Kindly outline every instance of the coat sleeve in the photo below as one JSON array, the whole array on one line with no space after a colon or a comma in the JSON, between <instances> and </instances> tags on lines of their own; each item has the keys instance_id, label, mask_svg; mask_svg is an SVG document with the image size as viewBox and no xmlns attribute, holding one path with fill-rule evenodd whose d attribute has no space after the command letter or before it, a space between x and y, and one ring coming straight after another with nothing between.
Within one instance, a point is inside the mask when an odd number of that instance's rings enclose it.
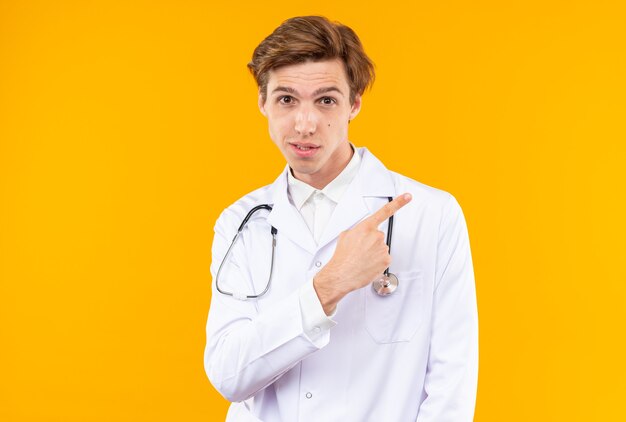
<instances>
[{"instance_id":1,"label":"coat sleeve","mask_svg":"<svg viewBox=\"0 0 626 422\"><path fill-rule=\"evenodd\" d=\"M205 372L213 385L228 401L238 402L245 400L272 383L307 356L328 344L330 335L329 330L334 323L330 322L323 312L317 316L321 321L315 321L316 314L304 309L308 314L303 316L303 303L311 302L303 300L313 292L311 281L306 282L303 278L303 286L274 305L259 312L255 300L242 301L218 292L213 281L211 304L207 324L207 339L204 357ZM249 292L253 291L246 257L242 248L234 247L227 262L228 270L220 273L220 286L223 290ZM211 273L214 281L219 266L223 259L239 224L232 211L226 210L216 222L212 251ZM308 322L312 319L322 330L312 338L303 327L303 319Z\"/></svg>"},{"instance_id":2,"label":"coat sleeve","mask_svg":"<svg viewBox=\"0 0 626 422\"><path fill-rule=\"evenodd\" d=\"M474 275L467 228L462 211L457 201L450 195L443 210L439 232L433 304L433 313L428 363L424 387L426 397L419 410L417 422L468 422L473 420L476 396L478 369L478 321Z\"/></svg>"}]
</instances>

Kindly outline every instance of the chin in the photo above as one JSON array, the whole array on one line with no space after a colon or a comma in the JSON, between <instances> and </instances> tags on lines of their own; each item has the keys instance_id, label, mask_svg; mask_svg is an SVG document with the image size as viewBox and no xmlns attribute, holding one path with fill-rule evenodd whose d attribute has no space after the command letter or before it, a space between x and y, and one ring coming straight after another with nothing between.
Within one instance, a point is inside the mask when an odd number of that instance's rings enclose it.
<instances>
[{"instance_id":1,"label":"chin","mask_svg":"<svg viewBox=\"0 0 626 422\"><path fill-rule=\"evenodd\" d=\"M295 172L306 175L314 174L317 170L317 169L311 166L294 165L290 164L291 169Z\"/></svg>"}]
</instances>

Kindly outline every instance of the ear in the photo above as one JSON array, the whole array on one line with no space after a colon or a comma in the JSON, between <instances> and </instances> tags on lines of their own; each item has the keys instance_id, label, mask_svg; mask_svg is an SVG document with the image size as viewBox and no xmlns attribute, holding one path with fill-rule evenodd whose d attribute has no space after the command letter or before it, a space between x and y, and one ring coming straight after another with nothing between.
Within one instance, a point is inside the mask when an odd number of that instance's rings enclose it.
<instances>
[{"instance_id":1,"label":"ear","mask_svg":"<svg viewBox=\"0 0 626 422\"><path fill-rule=\"evenodd\" d=\"M361 103L362 99L360 93L355 96L354 102L351 107L351 111L349 116L349 120L353 120L359 113L361 108Z\"/></svg>"},{"instance_id":2,"label":"ear","mask_svg":"<svg viewBox=\"0 0 626 422\"><path fill-rule=\"evenodd\" d=\"M261 113L266 117L267 117L267 113L265 109L265 101L260 91L259 90L258 99L258 106Z\"/></svg>"}]
</instances>

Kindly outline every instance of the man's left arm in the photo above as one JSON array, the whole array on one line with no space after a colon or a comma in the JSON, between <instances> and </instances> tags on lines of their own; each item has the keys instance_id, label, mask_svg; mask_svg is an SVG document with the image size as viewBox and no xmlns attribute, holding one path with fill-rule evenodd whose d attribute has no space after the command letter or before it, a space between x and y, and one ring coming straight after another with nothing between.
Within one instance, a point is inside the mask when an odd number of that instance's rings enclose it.
<instances>
[{"instance_id":1,"label":"man's left arm","mask_svg":"<svg viewBox=\"0 0 626 422\"><path fill-rule=\"evenodd\" d=\"M424 386L426 397L418 413L417 422L465 422L473 420L476 396L478 369L478 325L476 296L472 260L466 223L461 209L455 198L450 195L444 208L440 225L438 243L430 346L426 377Z\"/></svg>"}]
</instances>

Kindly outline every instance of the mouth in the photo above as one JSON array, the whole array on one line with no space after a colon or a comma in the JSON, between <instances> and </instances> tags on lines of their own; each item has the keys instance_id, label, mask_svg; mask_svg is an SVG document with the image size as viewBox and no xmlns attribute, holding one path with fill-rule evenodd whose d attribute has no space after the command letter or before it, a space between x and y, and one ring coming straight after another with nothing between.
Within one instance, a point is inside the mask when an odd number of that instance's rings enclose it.
<instances>
[{"instance_id":1,"label":"mouth","mask_svg":"<svg viewBox=\"0 0 626 422\"><path fill-rule=\"evenodd\" d=\"M295 152L297 156L302 157L309 157L314 155L320 148L320 146L314 144L306 143L290 143L291 150Z\"/></svg>"}]
</instances>

